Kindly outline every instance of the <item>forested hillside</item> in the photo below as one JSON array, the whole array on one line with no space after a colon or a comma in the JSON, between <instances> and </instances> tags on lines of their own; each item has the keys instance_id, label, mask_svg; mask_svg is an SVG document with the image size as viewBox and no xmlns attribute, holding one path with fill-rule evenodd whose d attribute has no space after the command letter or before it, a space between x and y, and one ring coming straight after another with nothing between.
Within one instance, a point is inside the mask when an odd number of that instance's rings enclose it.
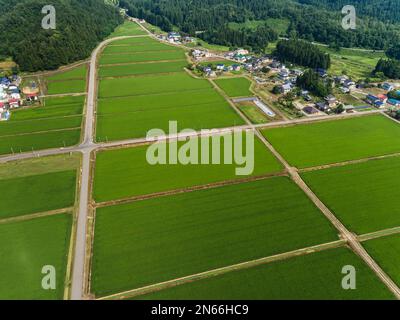
<instances>
[{"instance_id":1,"label":"forested hillside","mask_svg":"<svg viewBox=\"0 0 400 320\"><path fill-rule=\"evenodd\" d=\"M50 4L48 0L0 0L0 56L4 57L11 56L23 71L34 71L52 69L88 57L98 42L112 32L123 20L116 7L104 3L104 0L54 0L50 2L56 8L56 30L45 30L40 26L44 16L41 12L43 6Z\"/></svg>"},{"instance_id":2,"label":"forested hillside","mask_svg":"<svg viewBox=\"0 0 400 320\"><path fill-rule=\"evenodd\" d=\"M329 54L322 52L318 47L304 41L298 40L282 40L278 42L275 54L278 56L281 61L294 63L300 65L310 67L315 69L318 68L329 69L331 63Z\"/></svg>"},{"instance_id":3,"label":"forested hillside","mask_svg":"<svg viewBox=\"0 0 400 320\"><path fill-rule=\"evenodd\" d=\"M372 17L377 18L383 21L383 22L388 21L396 23L400 22L400 1L396 0L353 0L349 2L348 0L296 0L300 3L323 7L330 9L336 10L340 10L346 5L353 5L356 9L357 14L362 17Z\"/></svg>"},{"instance_id":4,"label":"forested hillside","mask_svg":"<svg viewBox=\"0 0 400 320\"><path fill-rule=\"evenodd\" d=\"M360 17L357 22L357 29L345 31L341 25L342 16L341 12L342 4L349 4L339 0L246 0L121 0L120 5L128 10L130 15L145 19L167 31L171 30L172 26L176 26L183 31L193 35L197 31L215 31L230 22L242 23L248 20L265 20L269 18L282 19L287 19L291 22L287 32L288 36L296 36L311 41L316 41L343 47L359 47L375 49L384 49L400 40L399 11L395 12L400 5L399 1L379 0L358 0L354 1ZM385 19L390 17L390 23L378 19Z\"/></svg>"}]
</instances>

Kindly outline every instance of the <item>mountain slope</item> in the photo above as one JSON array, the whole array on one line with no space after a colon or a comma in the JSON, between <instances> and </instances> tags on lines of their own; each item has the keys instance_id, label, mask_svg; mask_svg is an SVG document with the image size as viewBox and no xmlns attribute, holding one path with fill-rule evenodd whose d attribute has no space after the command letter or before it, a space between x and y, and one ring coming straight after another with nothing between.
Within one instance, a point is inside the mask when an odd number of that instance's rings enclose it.
<instances>
[{"instance_id":1,"label":"mountain slope","mask_svg":"<svg viewBox=\"0 0 400 320\"><path fill-rule=\"evenodd\" d=\"M53 69L66 64L88 57L96 44L113 31L122 21L117 9L110 5L105 4L103 0L53 0L52 4L56 10L56 30L45 30L40 26L44 16L41 12L43 6L48 4L48 0L0 0L0 56L11 56L23 71L33 71Z\"/></svg>"}]
</instances>

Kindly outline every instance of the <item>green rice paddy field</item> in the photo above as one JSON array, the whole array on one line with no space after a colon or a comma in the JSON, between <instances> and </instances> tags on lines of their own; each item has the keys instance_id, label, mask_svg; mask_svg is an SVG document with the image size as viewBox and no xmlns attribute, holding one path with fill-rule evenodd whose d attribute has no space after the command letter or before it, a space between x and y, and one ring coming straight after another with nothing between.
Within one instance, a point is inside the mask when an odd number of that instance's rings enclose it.
<instances>
[{"instance_id":1,"label":"green rice paddy field","mask_svg":"<svg viewBox=\"0 0 400 320\"><path fill-rule=\"evenodd\" d=\"M135 96L113 98L99 99L97 106L97 115L105 115L143 111L148 111L166 109L177 107L184 107L201 105L206 104L223 104L227 102L217 91L212 88L204 88L206 89L194 90L189 90L182 92L172 92Z\"/></svg>"},{"instance_id":2,"label":"green rice paddy field","mask_svg":"<svg viewBox=\"0 0 400 320\"><path fill-rule=\"evenodd\" d=\"M47 85L47 94L49 95L66 94L78 93L82 93L86 92L86 81L82 79L78 79L80 80L68 80L64 81L48 82Z\"/></svg>"},{"instance_id":3,"label":"green rice paddy field","mask_svg":"<svg viewBox=\"0 0 400 320\"><path fill-rule=\"evenodd\" d=\"M97 209L95 232L92 281L92 290L98 296L126 290L238 263L314 245L337 240L336 231L297 186L286 177L281 177L158 198L121 205Z\"/></svg>"},{"instance_id":4,"label":"green rice paddy field","mask_svg":"<svg viewBox=\"0 0 400 320\"><path fill-rule=\"evenodd\" d=\"M141 35L148 34L142 29L141 29L139 25L133 22L125 21L122 25L118 26L110 36L110 37L129 36Z\"/></svg>"},{"instance_id":5,"label":"green rice paddy field","mask_svg":"<svg viewBox=\"0 0 400 320\"><path fill-rule=\"evenodd\" d=\"M188 128L194 130L229 127L244 124L244 122L234 111L226 101L222 103L215 103L165 108L161 107L158 109L154 108L144 111L132 111L128 113L121 113L97 117L97 128L96 133L97 141L103 141L122 140L132 138L146 137L149 131L155 128L162 129L167 135L169 128L169 121L177 121L179 127L178 131Z\"/></svg>"},{"instance_id":6,"label":"green rice paddy field","mask_svg":"<svg viewBox=\"0 0 400 320\"><path fill-rule=\"evenodd\" d=\"M24 221L0 224L0 255L1 259L0 268L0 299L57 299L59 300L63 298L66 274L67 258L70 237L72 218L72 214L59 214L61 215L50 216ZM44 274L42 274L42 268L47 265L51 265L55 267L56 273L56 290L44 290L41 285Z\"/></svg>"},{"instance_id":7,"label":"green rice paddy field","mask_svg":"<svg viewBox=\"0 0 400 320\"><path fill-rule=\"evenodd\" d=\"M142 95L162 93L173 92L182 92L188 90L197 90L211 88L211 84L207 81L193 78L185 73L180 73L165 75L159 75L140 77L127 78L109 79L103 79L99 85L99 98L124 96L135 95Z\"/></svg>"},{"instance_id":8,"label":"green rice paddy field","mask_svg":"<svg viewBox=\"0 0 400 320\"><path fill-rule=\"evenodd\" d=\"M6 154L14 152L22 152L50 148L75 145L79 142L82 119L82 113L84 104L85 96L70 96L65 97L51 97L44 99L44 105L38 106L34 106L23 109L12 111L12 113L10 121L0 123L0 154Z\"/></svg>"},{"instance_id":9,"label":"green rice paddy field","mask_svg":"<svg viewBox=\"0 0 400 320\"><path fill-rule=\"evenodd\" d=\"M87 66L83 65L75 68L57 73L54 75L46 77L45 81L47 85L47 95L69 94L76 93L82 93L86 92L86 88Z\"/></svg>"},{"instance_id":10,"label":"green rice paddy field","mask_svg":"<svg viewBox=\"0 0 400 320\"><path fill-rule=\"evenodd\" d=\"M393 235L368 241L363 243L363 245L374 259L399 287L400 285L400 235Z\"/></svg>"},{"instance_id":11,"label":"green rice paddy field","mask_svg":"<svg viewBox=\"0 0 400 320\"><path fill-rule=\"evenodd\" d=\"M186 65L187 67L187 63L186 59L181 61L171 62L150 63L134 64L126 65L108 66L104 66L100 68L99 75L101 78L106 77L124 76L135 75L156 74L159 73L164 73L181 72Z\"/></svg>"},{"instance_id":12,"label":"green rice paddy field","mask_svg":"<svg viewBox=\"0 0 400 320\"><path fill-rule=\"evenodd\" d=\"M149 51L163 51L176 50L178 51L183 50L173 46L167 45L163 43L153 40L153 42L135 43L128 45L118 45L118 41L113 41L104 49L102 53L103 55L114 54L131 53L140 52L145 55ZM117 45L114 44L117 43Z\"/></svg>"},{"instance_id":13,"label":"green rice paddy field","mask_svg":"<svg viewBox=\"0 0 400 320\"><path fill-rule=\"evenodd\" d=\"M243 176L236 175L236 168L245 166L238 166L234 164L224 164L223 151L221 154L221 164L197 165L193 164L183 165L165 164L150 165L146 158L146 154L149 146L141 146L139 147L104 151L97 153L94 186L94 199L98 202L102 202L134 196L142 195L217 182L232 179L243 178ZM255 157L254 162L254 170L251 175L254 176L279 172L282 170L282 166L262 143L262 142L255 137L254 150ZM165 146L167 150L168 145L160 142L159 146ZM210 148L208 159L211 159L212 152ZM224 141L221 137L221 151L223 147ZM181 147L185 143L179 142L178 147Z\"/></svg>"},{"instance_id":14,"label":"green rice paddy field","mask_svg":"<svg viewBox=\"0 0 400 320\"><path fill-rule=\"evenodd\" d=\"M180 49L176 49L172 48L167 51L150 51L145 53L141 52L135 52L127 54L102 55L100 59L100 65L130 63L152 61L182 60L186 57L184 51Z\"/></svg>"},{"instance_id":15,"label":"green rice paddy field","mask_svg":"<svg viewBox=\"0 0 400 320\"><path fill-rule=\"evenodd\" d=\"M49 81L60 81L64 80L81 79L86 79L87 73L87 66L85 65L81 65L83 66L80 66L64 72L58 73L52 76L47 77L48 82Z\"/></svg>"},{"instance_id":16,"label":"green rice paddy field","mask_svg":"<svg viewBox=\"0 0 400 320\"><path fill-rule=\"evenodd\" d=\"M75 145L79 143L81 130L77 129L69 130L70 129L62 131L51 131L43 133L34 133L26 135L18 135L12 136L5 138L0 138L0 154L8 154L22 152L34 151L43 149L47 149Z\"/></svg>"},{"instance_id":17,"label":"green rice paddy field","mask_svg":"<svg viewBox=\"0 0 400 320\"><path fill-rule=\"evenodd\" d=\"M141 299L166 300L183 300L187 299L214 300L293 300L363 300L394 299L393 295L366 265L354 254L348 248L338 248L269 264L229 273L164 290L137 298ZM357 290L343 290L341 286L343 275L341 271L344 265L353 265L357 271Z\"/></svg>"},{"instance_id":18,"label":"green rice paddy field","mask_svg":"<svg viewBox=\"0 0 400 320\"><path fill-rule=\"evenodd\" d=\"M242 78L220 79L214 80L214 81L228 96L232 98L235 97L246 97L251 96L254 94L250 91L251 81L246 78L242 77Z\"/></svg>"},{"instance_id":19,"label":"green rice paddy field","mask_svg":"<svg viewBox=\"0 0 400 320\"><path fill-rule=\"evenodd\" d=\"M264 136L269 140L278 151L290 164L300 168L315 166L382 155L400 152L400 145L398 142L400 138L400 125L389 119L380 115L374 115L341 120L329 121L269 129L263 131Z\"/></svg>"},{"instance_id":20,"label":"green rice paddy field","mask_svg":"<svg viewBox=\"0 0 400 320\"><path fill-rule=\"evenodd\" d=\"M76 170L70 170L68 171L56 172L6 179L0 179L0 189L7 190L7 196L3 197L0 203L0 219L29 214L49 211L52 210L73 207L75 200Z\"/></svg>"},{"instance_id":21,"label":"green rice paddy field","mask_svg":"<svg viewBox=\"0 0 400 320\"><path fill-rule=\"evenodd\" d=\"M364 163L350 165L303 173L302 176L306 182L317 195L351 231L362 234L400 226L400 208L398 204L400 195L400 157L393 157L380 160L369 161Z\"/></svg>"},{"instance_id":22,"label":"green rice paddy field","mask_svg":"<svg viewBox=\"0 0 400 320\"><path fill-rule=\"evenodd\" d=\"M141 45L158 43L157 41L152 38L148 36L144 36L142 37L129 38L118 40L114 40L107 45L107 47L120 46L137 45Z\"/></svg>"}]
</instances>

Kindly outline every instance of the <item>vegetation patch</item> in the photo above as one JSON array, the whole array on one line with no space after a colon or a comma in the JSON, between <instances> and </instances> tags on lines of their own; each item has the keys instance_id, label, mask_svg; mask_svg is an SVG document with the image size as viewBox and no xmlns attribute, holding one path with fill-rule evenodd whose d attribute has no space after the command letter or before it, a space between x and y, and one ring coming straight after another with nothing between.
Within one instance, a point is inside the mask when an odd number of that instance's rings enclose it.
<instances>
[{"instance_id":1,"label":"vegetation patch","mask_svg":"<svg viewBox=\"0 0 400 320\"><path fill-rule=\"evenodd\" d=\"M162 93L173 92L182 92L188 90L204 89L211 88L211 84L208 81L196 79L183 72L182 73L163 75L157 75L146 77L123 78L115 79L104 79L100 82L99 89L99 98L109 97L113 97L135 95L142 95Z\"/></svg>"},{"instance_id":2,"label":"vegetation patch","mask_svg":"<svg viewBox=\"0 0 400 320\"><path fill-rule=\"evenodd\" d=\"M213 81L231 98L236 97L246 97L251 96L254 94L250 91L251 81L246 78L242 77L238 78L224 79L218 79Z\"/></svg>"},{"instance_id":3,"label":"vegetation patch","mask_svg":"<svg viewBox=\"0 0 400 320\"><path fill-rule=\"evenodd\" d=\"M86 92L86 81L84 80L68 80L66 81L48 82L47 85L47 94L50 95L64 94L77 93L82 93Z\"/></svg>"},{"instance_id":4,"label":"vegetation patch","mask_svg":"<svg viewBox=\"0 0 400 320\"><path fill-rule=\"evenodd\" d=\"M186 59L181 61L170 62L152 63L134 64L128 65L106 66L101 67L99 71L99 77L114 77L118 76L141 75L149 74L168 73L181 72L186 65L187 67L187 63Z\"/></svg>"},{"instance_id":5,"label":"vegetation patch","mask_svg":"<svg viewBox=\"0 0 400 320\"><path fill-rule=\"evenodd\" d=\"M166 300L184 300L188 299L201 300L296 300L363 300L394 299L392 294L359 257L346 248L340 248L311 254L239 271L231 272L223 275L194 282L140 297L137 299ZM341 286L343 275L341 271L344 265L353 265L357 271L357 290L344 290Z\"/></svg>"},{"instance_id":6,"label":"vegetation patch","mask_svg":"<svg viewBox=\"0 0 400 320\"><path fill-rule=\"evenodd\" d=\"M101 141L122 140L132 138L146 137L148 132L155 128L160 129L167 133L169 130L169 124L172 119L178 123L180 130L188 128L196 130L229 127L244 124L244 122L225 100L224 102L184 106L170 107L149 108L146 110L132 111L128 113L123 113L103 115L97 116L97 128L96 133L97 141Z\"/></svg>"},{"instance_id":7,"label":"vegetation patch","mask_svg":"<svg viewBox=\"0 0 400 320\"><path fill-rule=\"evenodd\" d=\"M185 54L183 50L177 50L172 48L167 51L150 51L145 53L141 52L135 52L127 54L102 55L100 59L100 65L113 64L132 63L152 61L167 61L182 60L186 58Z\"/></svg>"},{"instance_id":8,"label":"vegetation patch","mask_svg":"<svg viewBox=\"0 0 400 320\"><path fill-rule=\"evenodd\" d=\"M282 156L289 161L289 163L297 167L302 168L359 159L376 156L400 152L400 146L397 141L400 139L400 126L391 120L383 116L377 115L340 120L326 121L311 124L297 125L279 128L267 129L263 131L264 136L270 141Z\"/></svg>"},{"instance_id":9,"label":"vegetation patch","mask_svg":"<svg viewBox=\"0 0 400 320\"><path fill-rule=\"evenodd\" d=\"M3 257L0 266L0 272L3 276L0 279L0 299L26 299L35 300L42 299L46 300L51 299L55 299L59 300L63 299L64 289L66 282L66 270L72 219L72 214L59 214L61 215L50 216L12 223L0 224L0 256ZM54 266L56 273L56 290L44 290L41 285L44 274L42 274L42 268L48 265Z\"/></svg>"},{"instance_id":10,"label":"vegetation patch","mask_svg":"<svg viewBox=\"0 0 400 320\"><path fill-rule=\"evenodd\" d=\"M374 259L398 286L400 286L400 235L393 235L395 236L390 236L376 239L365 242L363 245Z\"/></svg>"},{"instance_id":11,"label":"vegetation patch","mask_svg":"<svg viewBox=\"0 0 400 320\"><path fill-rule=\"evenodd\" d=\"M43 212L70 207L74 205L75 200L76 178L76 170L68 170L70 171L55 172L0 180L0 188L7 191L7 196L3 197L0 203L0 219L29 214Z\"/></svg>"},{"instance_id":12,"label":"vegetation patch","mask_svg":"<svg viewBox=\"0 0 400 320\"><path fill-rule=\"evenodd\" d=\"M98 209L96 215L92 281L93 292L99 296L131 289L213 269L322 243L337 240L336 233L328 222L294 183L287 177L270 179L142 201L129 204Z\"/></svg>"},{"instance_id":13,"label":"vegetation patch","mask_svg":"<svg viewBox=\"0 0 400 320\"><path fill-rule=\"evenodd\" d=\"M398 205L398 199L400 195L399 183L400 175L400 157L394 157L385 159L370 161L363 163L308 172L302 174L306 182L318 196L335 214L349 229L359 234L367 233L394 227L400 226L400 209Z\"/></svg>"},{"instance_id":14,"label":"vegetation patch","mask_svg":"<svg viewBox=\"0 0 400 320\"><path fill-rule=\"evenodd\" d=\"M81 129L67 129L60 131L50 131L43 133L36 133L25 135L20 135L10 136L5 139L5 138L0 139L0 154L8 154L13 153L33 151L61 147L65 147L75 145L79 142Z\"/></svg>"},{"instance_id":15,"label":"vegetation patch","mask_svg":"<svg viewBox=\"0 0 400 320\"><path fill-rule=\"evenodd\" d=\"M148 146L143 146L132 148L121 149L99 152L96 159L96 166L94 186L94 199L98 202L106 201L182 188L211 183L232 179L244 178L245 177L236 175L236 168L245 166L238 166L235 164L224 164L223 150L224 144L224 137L218 137L221 143L221 164L198 165L194 164L185 165L163 164L152 165L147 162L146 157ZM254 150L255 154L253 176L279 172L283 169L280 164L268 150L261 141L255 138ZM180 142L178 148L184 143Z\"/></svg>"}]
</instances>

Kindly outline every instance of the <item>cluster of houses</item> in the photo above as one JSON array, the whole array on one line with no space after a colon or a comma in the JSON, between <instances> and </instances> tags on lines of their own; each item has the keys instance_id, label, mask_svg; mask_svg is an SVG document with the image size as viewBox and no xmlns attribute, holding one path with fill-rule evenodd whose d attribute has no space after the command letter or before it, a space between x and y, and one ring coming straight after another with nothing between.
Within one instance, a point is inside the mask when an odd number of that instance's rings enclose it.
<instances>
[{"instance_id":1,"label":"cluster of houses","mask_svg":"<svg viewBox=\"0 0 400 320\"><path fill-rule=\"evenodd\" d=\"M10 109L12 109L20 107L22 103L21 97L21 93L19 87L21 80L18 76L13 76L11 77L4 77L0 78L0 121L9 120L10 116Z\"/></svg>"},{"instance_id":2,"label":"cluster of houses","mask_svg":"<svg viewBox=\"0 0 400 320\"><path fill-rule=\"evenodd\" d=\"M356 87L356 83L346 75L342 75L334 78L335 83L340 87L341 92L347 94L347 93L351 93Z\"/></svg>"},{"instance_id":3,"label":"cluster of houses","mask_svg":"<svg viewBox=\"0 0 400 320\"><path fill-rule=\"evenodd\" d=\"M159 39L164 41L168 41L169 43L176 44L183 44L192 43L196 41L195 38L194 38L187 36L182 36L180 33L176 32L170 32L166 35L162 34L157 36Z\"/></svg>"},{"instance_id":4,"label":"cluster of houses","mask_svg":"<svg viewBox=\"0 0 400 320\"><path fill-rule=\"evenodd\" d=\"M38 100L38 88L28 87L24 88L22 92L19 88L21 83L21 79L18 75L14 75L10 77L4 77L0 78L0 121L4 121L9 120L11 115L10 111L17 108L21 107L25 102L33 102ZM24 100L22 97L23 94Z\"/></svg>"},{"instance_id":5,"label":"cluster of houses","mask_svg":"<svg viewBox=\"0 0 400 320\"><path fill-rule=\"evenodd\" d=\"M214 66L216 67L210 66L201 66L199 67L207 77L214 77L224 72L236 72L241 70L241 65L237 64L230 65L226 65L223 63L219 63Z\"/></svg>"}]
</instances>

